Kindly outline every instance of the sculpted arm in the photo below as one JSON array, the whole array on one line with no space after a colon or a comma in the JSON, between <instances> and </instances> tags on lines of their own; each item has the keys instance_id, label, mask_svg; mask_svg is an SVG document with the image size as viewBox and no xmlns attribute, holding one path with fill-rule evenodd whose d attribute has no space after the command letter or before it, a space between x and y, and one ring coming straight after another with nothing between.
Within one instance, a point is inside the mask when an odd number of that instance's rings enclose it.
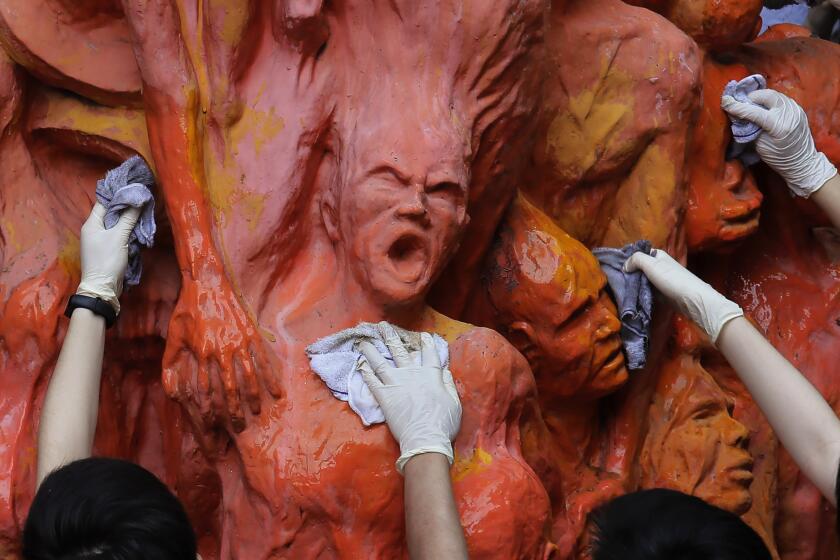
<instances>
[{"instance_id":1,"label":"sculpted arm","mask_svg":"<svg viewBox=\"0 0 840 560\"><path fill-rule=\"evenodd\" d=\"M41 482L49 473L67 463L90 456L96 427L105 336L105 320L88 309L77 308L74 312L52 377L47 390L41 415L38 440L37 484ZM82 278L77 294L103 299L119 312L118 298L122 290L122 282L128 258L127 244L129 235L137 220L139 211L135 209L127 210L113 229L105 230L103 222L105 209L97 203L82 229L81 242Z\"/></svg>"},{"instance_id":2,"label":"sculpted arm","mask_svg":"<svg viewBox=\"0 0 840 560\"><path fill-rule=\"evenodd\" d=\"M203 113L208 104L206 84L201 79L206 71L195 37L188 32L190 11L174 0L123 0L123 7L133 35L135 50L141 72L151 150L173 233L176 254L182 273L182 288L169 326L162 379L168 392L182 402L193 400L188 407L194 420L210 424L223 422L226 416L236 431L243 430L247 413L260 414L259 377L266 380L272 376L263 339L252 315L238 296L225 269L222 250L214 243L214 220L207 196L210 187L201 162L201 136L204 132ZM276 397L280 390L271 390Z\"/></svg>"},{"instance_id":3,"label":"sculpted arm","mask_svg":"<svg viewBox=\"0 0 840 560\"><path fill-rule=\"evenodd\" d=\"M683 313L703 328L735 370L768 420L782 443L802 470L830 502L836 504L836 482L840 457L840 420L822 396L804 376L765 339L744 317L741 309L683 267L660 249L654 256L636 254L625 264L628 270L642 270L655 286Z\"/></svg>"}]
</instances>

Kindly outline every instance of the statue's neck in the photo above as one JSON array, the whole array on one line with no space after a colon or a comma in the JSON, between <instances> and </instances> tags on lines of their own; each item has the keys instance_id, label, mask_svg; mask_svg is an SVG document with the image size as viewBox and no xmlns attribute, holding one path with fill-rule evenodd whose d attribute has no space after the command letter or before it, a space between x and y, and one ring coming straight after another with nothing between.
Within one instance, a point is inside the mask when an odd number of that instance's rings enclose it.
<instances>
[{"instance_id":1,"label":"statue's neck","mask_svg":"<svg viewBox=\"0 0 840 560\"><path fill-rule=\"evenodd\" d=\"M387 321L413 330L422 323L427 308L422 300L402 305L385 305L360 284L352 270L338 258L325 259L323 254L317 258L301 259L310 262L303 262L297 266L298 272L290 276L282 290L292 291L295 295L276 297L275 301L289 302L279 314L283 317L283 323L296 337L310 341L363 322Z\"/></svg>"},{"instance_id":2,"label":"statue's neck","mask_svg":"<svg viewBox=\"0 0 840 560\"><path fill-rule=\"evenodd\" d=\"M600 426L597 402L590 401L576 402L572 400L562 401L554 401L550 403L542 403L543 416L549 431L557 453L558 467L562 472L564 480L575 480L575 473L583 466L588 466L593 457L595 441Z\"/></svg>"}]
</instances>

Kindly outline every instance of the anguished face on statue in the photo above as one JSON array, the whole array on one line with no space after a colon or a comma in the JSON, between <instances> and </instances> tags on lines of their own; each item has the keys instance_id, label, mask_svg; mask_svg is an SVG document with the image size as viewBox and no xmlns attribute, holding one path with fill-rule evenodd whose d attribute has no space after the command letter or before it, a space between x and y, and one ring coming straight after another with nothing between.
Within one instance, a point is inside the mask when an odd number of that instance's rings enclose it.
<instances>
[{"instance_id":1,"label":"anguished face on statue","mask_svg":"<svg viewBox=\"0 0 840 560\"><path fill-rule=\"evenodd\" d=\"M332 198L328 196L323 209L328 231L338 247L337 253L362 289L384 306L412 303L422 299L455 250L468 220L466 209L469 175L463 142L457 133L449 126L436 127L402 116L372 130L354 129L351 145L345 150Z\"/></svg>"},{"instance_id":2,"label":"anguished face on statue","mask_svg":"<svg viewBox=\"0 0 840 560\"><path fill-rule=\"evenodd\" d=\"M541 396L545 400L594 399L615 391L628 379L620 338L620 324L615 306L606 293L606 279L592 253L581 244L561 230L552 220L520 196L513 204L507 215L496 246L490 256L491 261L486 280L489 297L496 314L496 326L527 359L535 375Z\"/></svg>"},{"instance_id":3,"label":"anguished face on statue","mask_svg":"<svg viewBox=\"0 0 840 560\"><path fill-rule=\"evenodd\" d=\"M752 499L749 489L753 479L753 459L747 449L749 441L749 430L732 416L734 401L720 387L702 366L699 359L700 342L693 342L691 348L684 344L669 358L662 368L649 414L651 425L642 450L641 459L644 488L665 487L695 495L717 506L737 514L743 514L751 507ZM675 326L678 340L683 334L684 326L678 321Z\"/></svg>"}]
</instances>

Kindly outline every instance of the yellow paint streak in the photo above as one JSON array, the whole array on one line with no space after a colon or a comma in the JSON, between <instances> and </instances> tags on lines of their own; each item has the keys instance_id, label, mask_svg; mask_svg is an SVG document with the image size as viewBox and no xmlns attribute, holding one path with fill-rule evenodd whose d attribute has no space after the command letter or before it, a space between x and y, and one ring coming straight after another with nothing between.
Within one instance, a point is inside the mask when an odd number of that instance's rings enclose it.
<instances>
[{"instance_id":1,"label":"yellow paint streak","mask_svg":"<svg viewBox=\"0 0 840 560\"><path fill-rule=\"evenodd\" d=\"M475 328L474 326L448 317L430 308L426 308L431 316L429 317L431 324L430 330L445 339L448 343L452 343L460 336Z\"/></svg>"},{"instance_id":2,"label":"yellow paint streak","mask_svg":"<svg viewBox=\"0 0 840 560\"><path fill-rule=\"evenodd\" d=\"M75 277L79 274L80 266L80 249L79 238L65 231L64 239L58 253L58 262L60 267L71 277Z\"/></svg>"},{"instance_id":3,"label":"yellow paint streak","mask_svg":"<svg viewBox=\"0 0 840 560\"><path fill-rule=\"evenodd\" d=\"M16 231L16 227L14 222L9 220L3 220L3 227L6 231L7 243L11 245L18 253L22 251L23 247L20 241L17 237Z\"/></svg>"},{"instance_id":4,"label":"yellow paint streak","mask_svg":"<svg viewBox=\"0 0 840 560\"><path fill-rule=\"evenodd\" d=\"M248 14L246 4L240 1L222 0L218 0L211 2L213 12L219 9L224 10L225 14L223 18L220 34L223 41L229 46L234 47L239 43L248 20Z\"/></svg>"},{"instance_id":5,"label":"yellow paint streak","mask_svg":"<svg viewBox=\"0 0 840 560\"><path fill-rule=\"evenodd\" d=\"M37 113L32 124L33 129L54 129L71 131L104 138L127 147L143 156L148 162L153 163L147 132L145 116L142 110L107 107L84 103L75 98L54 90L48 90L42 96L44 110Z\"/></svg>"},{"instance_id":6,"label":"yellow paint streak","mask_svg":"<svg viewBox=\"0 0 840 560\"><path fill-rule=\"evenodd\" d=\"M245 212L245 218L248 222L250 231L254 231L259 222L265 207L265 203L268 196L267 194L244 194L241 199L241 206Z\"/></svg>"},{"instance_id":7,"label":"yellow paint streak","mask_svg":"<svg viewBox=\"0 0 840 560\"><path fill-rule=\"evenodd\" d=\"M593 167L604 153L619 153L627 148L623 144L629 142L620 134L624 128L632 125L635 100L627 94L633 91L632 76L609 65L607 58L602 58L602 69L599 77L593 84L576 95L570 96L568 106L554 117L549 127L546 144L547 151L557 169L565 175L579 176L587 170Z\"/></svg>"},{"instance_id":8,"label":"yellow paint streak","mask_svg":"<svg viewBox=\"0 0 840 560\"><path fill-rule=\"evenodd\" d=\"M654 144L643 153L634 169L632 176L624 182L616 198L614 207L621 210L620 214L615 213L607 228L604 238L604 245L620 245L635 239L648 239L656 246L665 246L672 235L676 217L675 209L680 207L679 200L683 195L677 180L676 165L667 152L659 146Z\"/></svg>"},{"instance_id":9,"label":"yellow paint streak","mask_svg":"<svg viewBox=\"0 0 840 560\"><path fill-rule=\"evenodd\" d=\"M471 457L460 457L456 451L453 467L452 476L453 482L458 482L471 475L477 474L485 470L491 464L493 460L491 455L483 449L476 447Z\"/></svg>"},{"instance_id":10,"label":"yellow paint streak","mask_svg":"<svg viewBox=\"0 0 840 560\"><path fill-rule=\"evenodd\" d=\"M229 131L229 149L238 154L238 147L243 140L250 137L257 157L266 143L281 133L285 126L283 117L276 115L274 106L267 111L258 110L247 106L243 110L242 116Z\"/></svg>"}]
</instances>

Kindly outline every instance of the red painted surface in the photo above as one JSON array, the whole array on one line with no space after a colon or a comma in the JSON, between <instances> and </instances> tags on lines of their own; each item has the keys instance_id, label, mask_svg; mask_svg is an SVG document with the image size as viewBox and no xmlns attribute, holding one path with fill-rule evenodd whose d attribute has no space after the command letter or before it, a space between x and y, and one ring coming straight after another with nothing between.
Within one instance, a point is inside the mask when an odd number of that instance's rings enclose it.
<instances>
[{"instance_id":1,"label":"red painted surface","mask_svg":"<svg viewBox=\"0 0 840 560\"><path fill-rule=\"evenodd\" d=\"M465 409L452 478L471 554L476 558L585 557L588 512L626 490L663 485L691 492L742 515L785 560L834 558L833 514L790 461L732 371L694 328L658 305L648 368L628 375L618 350L616 311L589 248L651 238L739 302L768 336L836 406L838 246L811 205L792 202L776 176L725 158L730 133L718 99L724 83L756 71L804 104L819 148L840 162L840 48L785 28L752 45L760 2L639 2L659 13L615 0L371 2L92 0L4 3L0 13L0 385L0 553L11 558L32 491L38 409L67 324L60 314L78 279L78 231L92 199L96 178L131 153L142 153L157 171L161 237L145 258L144 283L123 297L123 317L109 336L96 452L130 458L153 470L179 493L195 525L203 558L405 558L401 479L392 466L398 449L384 426L368 428L311 373L302 348L317 338L362 321L388 320L411 329L436 331L450 342L453 372Z\"/></svg>"}]
</instances>

